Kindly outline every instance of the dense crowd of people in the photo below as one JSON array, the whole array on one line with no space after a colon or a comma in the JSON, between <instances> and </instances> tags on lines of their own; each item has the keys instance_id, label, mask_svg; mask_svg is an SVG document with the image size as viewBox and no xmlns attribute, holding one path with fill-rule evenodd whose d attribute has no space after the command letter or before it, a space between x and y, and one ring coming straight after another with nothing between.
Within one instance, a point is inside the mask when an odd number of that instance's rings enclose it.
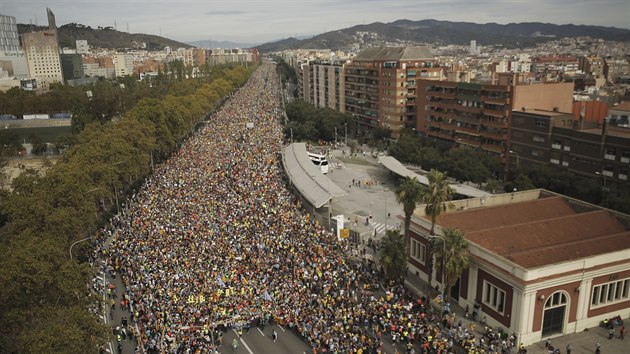
<instances>
[{"instance_id":1,"label":"dense crowd of people","mask_svg":"<svg viewBox=\"0 0 630 354\"><path fill-rule=\"evenodd\" d=\"M139 339L147 352L209 352L214 341L213 329L266 324L271 321L288 327L304 338L317 352L378 352L384 335L406 347L408 351L436 352L453 344L453 337L440 330L445 326L454 326L449 318L431 315L422 300L407 294L402 286L379 289L380 270L347 257L351 247L341 242L298 208L296 200L288 190L278 155L282 148L281 113L278 78L272 65L263 64L251 77L246 85L233 94L200 132L186 142L173 157L159 167L138 193L131 198L128 209L118 216L108 251L108 267L121 275L129 295L127 305L132 312L131 320L140 327Z\"/></svg>"}]
</instances>

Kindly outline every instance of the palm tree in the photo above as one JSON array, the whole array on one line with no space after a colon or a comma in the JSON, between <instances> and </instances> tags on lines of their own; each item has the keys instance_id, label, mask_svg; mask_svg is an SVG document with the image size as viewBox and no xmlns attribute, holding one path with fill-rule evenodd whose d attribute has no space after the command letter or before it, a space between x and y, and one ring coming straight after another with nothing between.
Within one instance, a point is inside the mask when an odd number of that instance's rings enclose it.
<instances>
[{"instance_id":1,"label":"palm tree","mask_svg":"<svg viewBox=\"0 0 630 354\"><path fill-rule=\"evenodd\" d=\"M436 259L440 266L440 270L445 275L445 279L446 294L444 300L446 302L450 295L450 290L465 269L467 269L469 264L468 249L469 244L465 238L463 232L456 228L447 228L443 230L443 235L445 242L445 247L441 246L443 241L440 237L436 242Z\"/></svg>"},{"instance_id":2,"label":"palm tree","mask_svg":"<svg viewBox=\"0 0 630 354\"><path fill-rule=\"evenodd\" d=\"M401 182L398 189L395 193L398 203L402 204L405 216L404 223L405 238L404 241L404 254L406 258L409 254L409 246L411 216L412 216L415 210L417 203L422 200L423 191L423 187L415 177L411 178L407 176Z\"/></svg>"},{"instance_id":3,"label":"palm tree","mask_svg":"<svg viewBox=\"0 0 630 354\"><path fill-rule=\"evenodd\" d=\"M385 237L381 240L380 261L385 271L386 277L389 279L393 279L400 280L406 266L406 259L404 253L405 252L404 239L398 230L387 230Z\"/></svg>"},{"instance_id":4,"label":"palm tree","mask_svg":"<svg viewBox=\"0 0 630 354\"><path fill-rule=\"evenodd\" d=\"M435 235L434 230L437 217L448 208L452 208L453 204L449 202L454 194L454 190L449 185L446 173L440 172L434 169L432 169L427 176L429 184L422 196L422 200L425 204L425 214L430 216L431 224L430 236ZM431 285L433 266L433 257L434 239L430 238L427 250L428 256L428 284Z\"/></svg>"}]
</instances>

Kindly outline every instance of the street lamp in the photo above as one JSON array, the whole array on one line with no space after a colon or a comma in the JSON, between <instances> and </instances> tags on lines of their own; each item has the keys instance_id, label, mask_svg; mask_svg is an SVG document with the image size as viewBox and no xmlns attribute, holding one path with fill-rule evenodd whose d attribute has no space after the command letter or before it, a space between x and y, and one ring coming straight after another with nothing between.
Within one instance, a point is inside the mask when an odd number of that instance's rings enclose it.
<instances>
[{"instance_id":1,"label":"street lamp","mask_svg":"<svg viewBox=\"0 0 630 354\"><path fill-rule=\"evenodd\" d=\"M83 242L94 238L94 236L90 236L90 237L85 238L77 241L72 244L69 249L70 260L72 260L72 248L77 244L81 242Z\"/></svg>"},{"instance_id":2,"label":"street lamp","mask_svg":"<svg viewBox=\"0 0 630 354\"><path fill-rule=\"evenodd\" d=\"M602 172L596 171L595 174L603 177L603 182L602 191L606 191L607 189L606 176L607 175Z\"/></svg>"},{"instance_id":3,"label":"street lamp","mask_svg":"<svg viewBox=\"0 0 630 354\"><path fill-rule=\"evenodd\" d=\"M428 237L432 239L437 238L442 240L443 251L442 256L442 268L441 266L442 274L442 294L443 294L441 303L442 307L442 315L444 311L444 304L446 295L445 292L446 288L445 283L445 269L446 247L446 241L444 237L439 235L429 235Z\"/></svg>"},{"instance_id":4,"label":"street lamp","mask_svg":"<svg viewBox=\"0 0 630 354\"><path fill-rule=\"evenodd\" d=\"M389 216L387 202L387 196L388 198L387 192L389 192L389 189L385 188L384 187L385 197L385 230L387 233L387 229Z\"/></svg>"},{"instance_id":5,"label":"street lamp","mask_svg":"<svg viewBox=\"0 0 630 354\"><path fill-rule=\"evenodd\" d=\"M346 147L348 146L347 135L347 123L344 123L345 135L345 143Z\"/></svg>"},{"instance_id":6,"label":"street lamp","mask_svg":"<svg viewBox=\"0 0 630 354\"><path fill-rule=\"evenodd\" d=\"M120 214L120 210L119 203L118 195L116 187L116 185L112 182L113 187L114 191L116 204L117 208L117 213ZM127 159L121 161L119 161L112 164L112 166L116 166L121 164L127 161Z\"/></svg>"},{"instance_id":7,"label":"street lamp","mask_svg":"<svg viewBox=\"0 0 630 354\"><path fill-rule=\"evenodd\" d=\"M520 156L517 152L513 150L512 150L507 151L511 154L512 154L516 155L516 168L518 171L519 167L519 160Z\"/></svg>"},{"instance_id":8,"label":"street lamp","mask_svg":"<svg viewBox=\"0 0 630 354\"><path fill-rule=\"evenodd\" d=\"M334 129L335 137L335 146L337 143L337 128L335 125Z\"/></svg>"}]
</instances>

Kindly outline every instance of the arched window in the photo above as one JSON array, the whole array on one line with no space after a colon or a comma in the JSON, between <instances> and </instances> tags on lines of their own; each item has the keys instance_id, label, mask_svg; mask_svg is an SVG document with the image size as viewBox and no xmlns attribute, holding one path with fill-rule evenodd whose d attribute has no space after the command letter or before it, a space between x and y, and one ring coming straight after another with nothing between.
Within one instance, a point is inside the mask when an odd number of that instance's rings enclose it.
<instances>
[{"instance_id":1,"label":"arched window","mask_svg":"<svg viewBox=\"0 0 630 354\"><path fill-rule=\"evenodd\" d=\"M545 309L548 309L557 307L568 304L567 303L567 297L565 293L563 292L557 292L555 293L549 297L545 303Z\"/></svg>"}]
</instances>

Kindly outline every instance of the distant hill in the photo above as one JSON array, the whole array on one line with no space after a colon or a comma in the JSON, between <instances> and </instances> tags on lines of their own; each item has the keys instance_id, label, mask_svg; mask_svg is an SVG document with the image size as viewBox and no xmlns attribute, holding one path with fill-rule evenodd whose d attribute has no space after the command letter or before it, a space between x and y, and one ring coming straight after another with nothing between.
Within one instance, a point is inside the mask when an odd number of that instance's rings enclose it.
<instances>
[{"instance_id":1,"label":"distant hill","mask_svg":"<svg viewBox=\"0 0 630 354\"><path fill-rule=\"evenodd\" d=\"M357 32L371 32L378 33L380 39L384 41L392 41L401 40L419 43L442 45L454 44L463 45L469 44L471 40L476 40L478 45L502 45L509 48L522 48L534 46L538 43L558 38L587 36L606 40L619 41L630 41L630 30L611 27L575 25L558 25L546 23L512 23L504 25L493 23L481 24L462 22L439 21L430 19L417 21L407 20L399 20L389 23L383 23L379 22L347 28L318 35L309 39L299 40L292 38L265 44L256 47L262 52L277 51L287 49L348 49L354 41L352 36Z\"/></svg>"},{"instance_id":2,"label":"distant hill","mask_svg":"<svg viewBox=\"0 0 630 354\"><path fill-rule=\"evenodd\" d=\"M145 34L133 34L125 32L121 32L109 27L93 29L89 26L73 23L69 23L58 28L59 44L61 47L76 48L75 40L87 40L89 45L93 47L117 49L130 48L141 48L142 43L146 43L146 50L160 50L167 46L174 49L181 48L190 48L191 45L158 36ZM18 24L18 31L20 34L32 31L38 31L47 29L47 26L39 26L24 24Z\"/></svg>"},{"instance_id":3,"label":"distant hill","mask_svg":"<svg viewBox=\"0 0 630 354\"><path fill-rule=\"evenodd\" d=\"M199 48L221 48L225 49L244 48L251 48L256 46L261 43L239 43L227 41L221 41L199 40L201 41L186 42L190 45Z\"/></svg>"}]
</instances>

